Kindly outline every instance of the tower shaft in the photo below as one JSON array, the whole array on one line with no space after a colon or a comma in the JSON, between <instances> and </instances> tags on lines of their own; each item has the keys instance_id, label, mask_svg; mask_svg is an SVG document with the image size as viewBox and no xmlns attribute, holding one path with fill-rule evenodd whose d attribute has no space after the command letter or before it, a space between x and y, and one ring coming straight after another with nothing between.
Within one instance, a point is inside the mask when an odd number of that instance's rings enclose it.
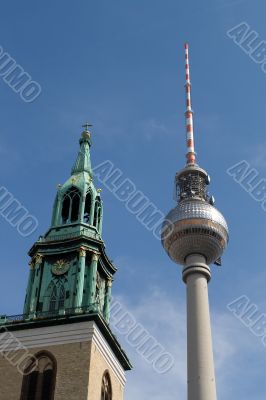
<instances>
[{"instance_id":1,"label":"tower shaft","mask_svg":"<svg viewBox=\"0 0 266 400\"><path fill-rule=\"evenodd\" d=\"M210 271L208 266L206 265L204 257L200 255L187 256L187 264L184 269L183 276L187 286L187 357L188 379L188 400L216 400L216 390L211 330L208 294L208 281L210 278Z\"/></svg>"}]
</instances>

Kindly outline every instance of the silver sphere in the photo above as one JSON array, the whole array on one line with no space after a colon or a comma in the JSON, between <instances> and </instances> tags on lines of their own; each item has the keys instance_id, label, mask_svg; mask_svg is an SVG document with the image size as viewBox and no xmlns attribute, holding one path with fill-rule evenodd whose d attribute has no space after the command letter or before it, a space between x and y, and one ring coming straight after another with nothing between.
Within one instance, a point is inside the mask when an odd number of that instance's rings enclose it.
<instances>
[{"instance_id":1,"label":"silver sphere","mask_svg":"<svg viewBox=\"0 0 266 400\"><path fill-rule=\"evenodd\" d=\"M185 265L185 260L188 255L195 254L200 254L204 256L208 265L216 261L222 254L227 245L229 237L227 224L221 213L214 207L205 201L194 199L187 199L179 203L175 208L171 210L165 218L162 229L162 243L165 250L173 261L181 265Z\"/></svg>"}]
</instances>

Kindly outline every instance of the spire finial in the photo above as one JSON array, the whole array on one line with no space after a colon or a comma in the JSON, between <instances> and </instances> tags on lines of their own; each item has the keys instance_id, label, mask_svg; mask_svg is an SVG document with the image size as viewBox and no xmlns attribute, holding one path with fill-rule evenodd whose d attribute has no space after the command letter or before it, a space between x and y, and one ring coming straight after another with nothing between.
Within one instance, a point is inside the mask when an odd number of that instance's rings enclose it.
<instances>
[{"instance_id":1,"label":"spire finial","mask_svg":"<svg viewBox=\"0 0 266 400\"><path fill-rule=\"evenodd\" d=\"M89 129L89 128L93 126L93 125L88 122L85 122L85 124L81 126L84 128L84 129L81 136L82 139L85 139L89 141L89 144L91 144L90 139L91 141L91 133Z\"/></svg>"},{"instance_id":2,"label":"spire finial","mask_svg":"<svg viewBox=\"0 0 266 400\"><path fill-rule=\"evenodd\" d=\"M79 140L80 145L80 149L75 163L72 169L71 174L73 175L77 173L84 172L88 172L92 177L92 173L90 157L91 135L91 133L88 128L92 126L92 125L87 122L82 126L84 129Z\"/></svg>"},{"instance_id":3,"label":"spire finial","mask_svg":"<svg viewBox=\"0 0 266 400\"><path fill-rule=\"evenodd\" d=\"M195 164L196 159L196 155L194 147L194 143L193 120L193 112L191 106L191 86L190 77L189 60L188 43L185 43L184 48L185 46L185 61L186 81L185 85L186 91L186 109L185 113L186 119L186 132L187 148L187 152L186 156L187 160L187 164Z\"/></svg>"},{"instance_id":4,"label":"spire finial","mask_svg":"<svg viewBox=\"0 0 266 400\"><path fill-rule=\"evenodd\" d=\"M85 122L84 126L83 124L82 126L86 132L89 132L89 128L93 126L93 125L88 122Z\"/></svg>"}]
</instances>

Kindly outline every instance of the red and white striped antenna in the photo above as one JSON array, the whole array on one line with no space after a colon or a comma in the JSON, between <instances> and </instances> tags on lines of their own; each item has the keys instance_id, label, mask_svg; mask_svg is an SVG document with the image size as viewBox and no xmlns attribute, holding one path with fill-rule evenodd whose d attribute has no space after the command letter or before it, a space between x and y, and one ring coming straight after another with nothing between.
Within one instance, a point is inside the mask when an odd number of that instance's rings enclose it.
<instances>
[{"instance_id":1,"label":"red and white striped antenna","mask_svg":"<svg viewBox=\"0 0 266 400\"><path fill-rule=\"evenodd\" d=\"M196 160L196 155L194 147L194 142L193 119L193 112L191 106L191 86L190 77L189 62L189 58L188 43L185 43L185 62L186 78L186 82L185 86L186 90L186 109L185 113L186 119L186 130L187 152L186 156L187 160L187 164L195 164Z\"/></svg>"}]
</instances>

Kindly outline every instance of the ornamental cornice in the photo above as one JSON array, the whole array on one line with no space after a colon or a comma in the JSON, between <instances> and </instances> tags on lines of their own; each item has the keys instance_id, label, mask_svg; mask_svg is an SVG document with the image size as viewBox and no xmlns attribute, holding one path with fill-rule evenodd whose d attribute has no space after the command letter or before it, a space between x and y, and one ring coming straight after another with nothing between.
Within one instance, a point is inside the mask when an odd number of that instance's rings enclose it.
<instances>
[{"instance_id":1,"label":"ornamental cornice","mask_svg":"<svg viewBox=\"0 0 266 400\"><path fill-rule=\"evenodd\" d=\"M42 262L43 256L42 254L38 253L37 253L34 258L35 264L36 266L36 264L40 264Z\"/></svg>"},{"instance_id":2,"label":"ornamental cornice","mask_svg":"<svg viewBox=\"0 0 266 400\"><path fill-rule=\"evenodd\" d=\"M30 269L34 269L36 265L36 264L40 264L42 262L43 256L42 254L38 253L36 253L29 262L28 264L29 264Z\"/></svg>"}]
</instances>

